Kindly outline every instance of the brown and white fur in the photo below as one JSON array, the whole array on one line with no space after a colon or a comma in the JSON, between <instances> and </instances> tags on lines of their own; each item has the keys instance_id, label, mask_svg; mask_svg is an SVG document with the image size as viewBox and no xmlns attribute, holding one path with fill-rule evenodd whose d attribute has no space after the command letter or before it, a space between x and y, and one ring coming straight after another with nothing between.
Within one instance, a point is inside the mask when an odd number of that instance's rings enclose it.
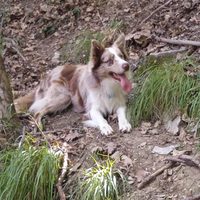
<instances>
[{"instance_id":1,"label":"brown and white fur","mask_svg":"<svg viewBox=\"0 0 200 200\"><path fill-rule=\"evenodd\" d=\"M52 113L63 109L67 107L72 103L73 107L76 112L85 112L87 116L90 120L84 122L85 126L95 127L99 127L102 134L107 135L113 133L113 130L104 118L104 116L117 112L119 128L122 131L130 132L131 126L125 116L125 111L126 93L131 90L131 84L127 78L130 74L129 65L126 60L127 59L127 55L125 51L125 37L122 33L110 48L106 48L97 41L92 39L91 45L90 62L86 65L69 65L59 66L53 69L49 75L41 82L36 91L18 99L15 101L15 105L17 112L28 107L30 112L33 113L37 121L40 121L42 117L48 113Z\"/></svg>"}]
</instances>

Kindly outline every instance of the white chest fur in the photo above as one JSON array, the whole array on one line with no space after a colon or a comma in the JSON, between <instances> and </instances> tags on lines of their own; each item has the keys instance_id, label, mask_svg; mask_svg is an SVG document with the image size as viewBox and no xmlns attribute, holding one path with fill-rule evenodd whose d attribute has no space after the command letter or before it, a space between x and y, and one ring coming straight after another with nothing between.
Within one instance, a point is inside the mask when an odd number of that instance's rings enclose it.
<instances>
[{"instance_id":1,"label":"white chest fur","mask_svg":"<svg viewBox=\"0 0 200 200\"><path fill-rule=\"evenodd\" d=\"M94 89L89 92L90 101L92 105L92 108L99 110L102 113L106 115L108 113L112 113L116 112L117 108L121 106L125 106L125 102L126 100L125 98L126 94L121 87L121 85L116 81L109 78L107 79L106 79L101 83L101 87Z\"/></svg>"}]
</instances>

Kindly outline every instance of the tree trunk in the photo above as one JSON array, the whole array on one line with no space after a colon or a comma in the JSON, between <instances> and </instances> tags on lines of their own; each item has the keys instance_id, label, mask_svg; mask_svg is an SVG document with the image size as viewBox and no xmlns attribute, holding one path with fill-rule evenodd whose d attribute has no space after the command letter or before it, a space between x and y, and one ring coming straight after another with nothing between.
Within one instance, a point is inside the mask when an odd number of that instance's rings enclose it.
<instances>
[{"instance_id":1,"label":"tree trunk","mask_svg":"<svg viewBox=\"0 0 200 200\"><path fill-rule=\"evenodd\" d=\"M8 76L7 76L3 61L1 54L0 57L0 122L1 124L1 119L7 119L11 120L12 123L15 124L19 125L20 123L20 122L16 114L15 108L13 102L13 98L11 90L10 82Z\"/></svg>"}]
</instances>

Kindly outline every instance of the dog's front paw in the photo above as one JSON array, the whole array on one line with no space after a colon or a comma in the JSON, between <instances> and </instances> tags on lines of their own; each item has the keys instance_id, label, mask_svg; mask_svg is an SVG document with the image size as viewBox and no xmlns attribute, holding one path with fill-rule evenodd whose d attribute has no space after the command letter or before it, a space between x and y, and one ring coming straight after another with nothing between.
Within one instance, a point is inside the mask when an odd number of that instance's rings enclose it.
<instances>
[{"instance_id":1,"label":"dog's front paw","mask_svg":"<svg viewBox=\"0 0 200 200\"><path fill-rule=\"evenodd\" d=\"M132 129L132 127L130 123L126 120L120 123L119 124L119 130L122 132L130 132Z\"/></svg>"},{"instance_id":2,"label":"dog's front paw","mask_svg":"<svg viewBox=\"0 0 200 200\"><path fill-rule=\"evenodd\" d=\"M108 135L113 133L113 130L110 125L106 124L104 125L100 128L102 136L103 135Z\"/></svg>"}]
</instances>

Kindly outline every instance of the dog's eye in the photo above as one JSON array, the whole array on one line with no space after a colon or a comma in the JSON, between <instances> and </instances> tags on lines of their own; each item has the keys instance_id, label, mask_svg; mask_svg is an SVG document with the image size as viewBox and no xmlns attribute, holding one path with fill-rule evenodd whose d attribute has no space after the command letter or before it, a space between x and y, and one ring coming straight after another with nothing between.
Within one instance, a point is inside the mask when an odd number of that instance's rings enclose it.
<instances>
[{"instance_id":1,"label":"dog's eye","mask_svg":"<svg viewBox=\"0 0 200 200\"><path fill-rule=\"evenodd\" d=\"M119 56L123 59L124 59L124 56L122 55Z\"/></svg>"},{"instance_id":2,"label":"dog's eye","mask_svg":"<svg viewBox=\"0 0 200 200\"><path fill-rule=\"evenodd\" d=\"M114 63L113 62L112 59L109 59L107 62L110 64Z\"/></svg>"}]
</instances>

